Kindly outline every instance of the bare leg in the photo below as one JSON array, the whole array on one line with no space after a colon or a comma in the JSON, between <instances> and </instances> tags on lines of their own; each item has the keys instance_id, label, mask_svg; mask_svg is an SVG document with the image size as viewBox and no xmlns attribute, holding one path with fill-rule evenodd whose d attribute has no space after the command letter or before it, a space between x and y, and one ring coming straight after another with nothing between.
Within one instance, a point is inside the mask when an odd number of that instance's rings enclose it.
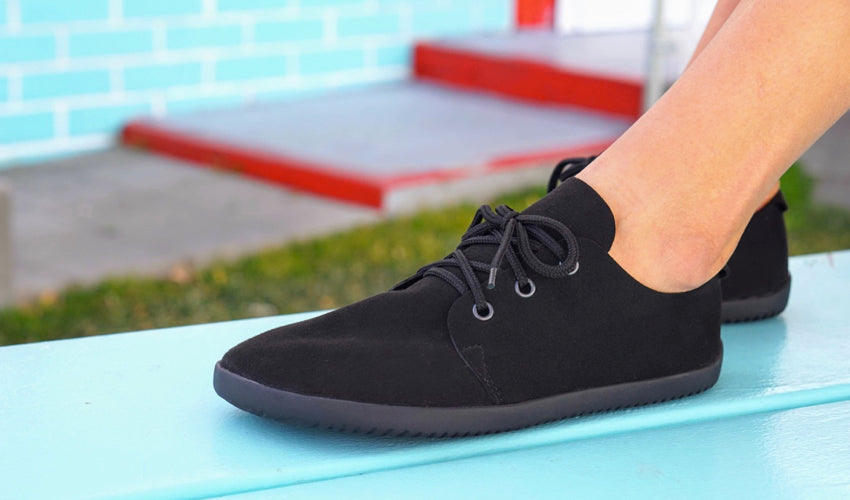
<instances>
[{"instance_id":1,"label":"bare leg","mask_svg":"<svg viewBox=\"0 0 850 500\"><path fill-rule=\"evenodd\" d=\"M710 18L696 47L687 65L689 67L711 41L727 20L740 2L740 0L718 0ZM779 189L779 182L777 182L769 194L760 205L760 207L771 200Z\"/></svg>"},{"instance_id":2,"label":"bare leg","mask_svg":"<svg viewBox=\"0 0 850 500\"><path fill-rule=\"evenodd\" d=\"M672 88L579 177L596 189L611 206L618 228L610 255L639 281L659 291L674 292L695 288L717 273L733 251L749 218L773 189L786 168L850 107L850 2L843 0L800 2L796 0L742 0Z\"/></svg>"},{"instance_id":3,"label":"bare leg","mask_svg":"<svg viewBox=\"0 0 850 500\"><path fill-rule=\"evenodd\" d=\"M725 23L741 0L718 0L710 18L696 47L687 66L689 67L697 57L701 54L704 49L710 42Z\"/></svg>"}]
</instances>

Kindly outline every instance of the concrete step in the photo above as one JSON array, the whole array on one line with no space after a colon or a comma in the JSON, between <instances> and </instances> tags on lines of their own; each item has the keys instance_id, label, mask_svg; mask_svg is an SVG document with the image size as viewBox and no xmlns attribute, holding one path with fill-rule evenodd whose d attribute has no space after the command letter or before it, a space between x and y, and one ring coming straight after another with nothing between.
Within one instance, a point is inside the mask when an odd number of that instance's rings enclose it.
<instances>
[{"instance_id":1,"label":"concrete step","mask_svg":"<svg viewBox=\"0 0 850 500\"><path fill-rule=\"evenodd\" d=\"M477 200L527 184L542 184L553 162L565 156L599 152L628 128L630 119L569 106L533 105L476 92L469 92L416 81L337 92L329 95L189 114L160 120L144 119L130 123L123 131L123 142L159 153L187 159L209 167L230 170L297 188L394 212L404 211L466 199Z\"/></svg>"},{"instance_id":2,"label":"concrete step","mask_svg":"<svg viewBox=\"0 0 850 500\"><path fill-rule=\"evenodd\" d=\"M640 113L644 60L648 38L644 32L594 35L561 35L551 32L528 31L508 34L472 36L418 43L414 53L414 82L338 92L331 95L191 114L159 120L147 119L130 123L122 133L125 143L209 166L237 172L300 189L397 213L462 200L479 201L511 188L542 183L552 163L565 156L599 152L623 132Z\"/></svg>"},{"instance_id":3,"label":"concrete step","mask_svg":"<svg viewBox=\"0 0 850 500\"><path fill-rule=\"evenodd\" d=\"M633 118L640 116L642 90L650 38L645 31L592 34L560 34L549 31L522 31L512 33L488 34L419 42L415 48L414 69L416 77L425 81L436 82L543 103L572 105ZM674 81L678 71L672 66L666 69L668 81ZM670 44L669 51L676 49Z\"/></svg>"}]
</instances>

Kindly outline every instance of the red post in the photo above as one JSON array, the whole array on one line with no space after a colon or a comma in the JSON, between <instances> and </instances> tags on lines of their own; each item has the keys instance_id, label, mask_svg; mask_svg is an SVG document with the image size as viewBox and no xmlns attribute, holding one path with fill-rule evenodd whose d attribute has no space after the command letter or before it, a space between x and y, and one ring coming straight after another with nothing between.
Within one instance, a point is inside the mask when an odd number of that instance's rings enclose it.
<instances>
[{"instance_id":1,"label":"red post","mask_svg":"<svg viewBox=\"0 0 850 500\"><path fill-rule=\"evenodd\" d=\"M518 29L531 28L552 28L554 24L555 0L516 0L516 20Z\"/></svg>"}]
</instances>

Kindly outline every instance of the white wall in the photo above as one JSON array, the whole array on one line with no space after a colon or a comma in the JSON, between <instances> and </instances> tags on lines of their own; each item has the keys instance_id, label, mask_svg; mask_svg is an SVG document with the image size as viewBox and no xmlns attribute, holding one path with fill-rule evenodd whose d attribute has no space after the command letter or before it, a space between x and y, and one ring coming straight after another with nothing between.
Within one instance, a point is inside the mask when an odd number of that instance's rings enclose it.
<instances>
[{"instance_id":1,"label":"white wall","mask_svg":"<svg viewBox=\"0 0 850 500\"><path fill-rule=\"evenodd\" d=\"M651 21L654 0L556 0L556 30L565 33L603 32L648 29ZM674 49L670 51L671 65L679 68L683 68L698 41L716 2L712 0L664 0L665 23Z\"/></svg>"}]
</instances>

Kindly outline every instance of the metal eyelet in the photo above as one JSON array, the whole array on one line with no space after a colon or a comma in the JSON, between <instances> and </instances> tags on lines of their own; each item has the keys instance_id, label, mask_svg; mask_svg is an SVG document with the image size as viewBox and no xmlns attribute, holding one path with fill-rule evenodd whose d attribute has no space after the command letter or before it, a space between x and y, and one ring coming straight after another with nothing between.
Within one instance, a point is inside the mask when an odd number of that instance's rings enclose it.
<instances>
[{"instance_id":1,"label":"metal eyelet","mask_svg":"<svg viewBox=\"0 0 850 500\"><path fill-rule=\"evenodd\" d=\"M488 320L492 318L494 313L494 307L487 301L487 314L482 316L479 312L476 304L473 304L472 309L473 315L479 320L484 321Z\"/></svg>"},{"instance_id":2,"label":"metal eyelet","mask_svg":"<svg viewBox=\"0 0 850 500\"><path fill-rule=\"evenodd\" d=\"M520 297L525 298L531 297L535 293L536 289L535 283L530 279L528 279L528 283L530 286L530 290L524 293L521 289L518 281L515 281L515 291Z\"/></svg>"},{"instance_id":3,"label":"metal eyelet","mask_svg":"<svg viewBox=\"0 0 850 500\"><path fill-rule=\"evenodd\" d=\"M579 263L577 260L573 268L568 274L570 276L571 276L577 273L579 269Z\"/></svg>"}]
</instances>

